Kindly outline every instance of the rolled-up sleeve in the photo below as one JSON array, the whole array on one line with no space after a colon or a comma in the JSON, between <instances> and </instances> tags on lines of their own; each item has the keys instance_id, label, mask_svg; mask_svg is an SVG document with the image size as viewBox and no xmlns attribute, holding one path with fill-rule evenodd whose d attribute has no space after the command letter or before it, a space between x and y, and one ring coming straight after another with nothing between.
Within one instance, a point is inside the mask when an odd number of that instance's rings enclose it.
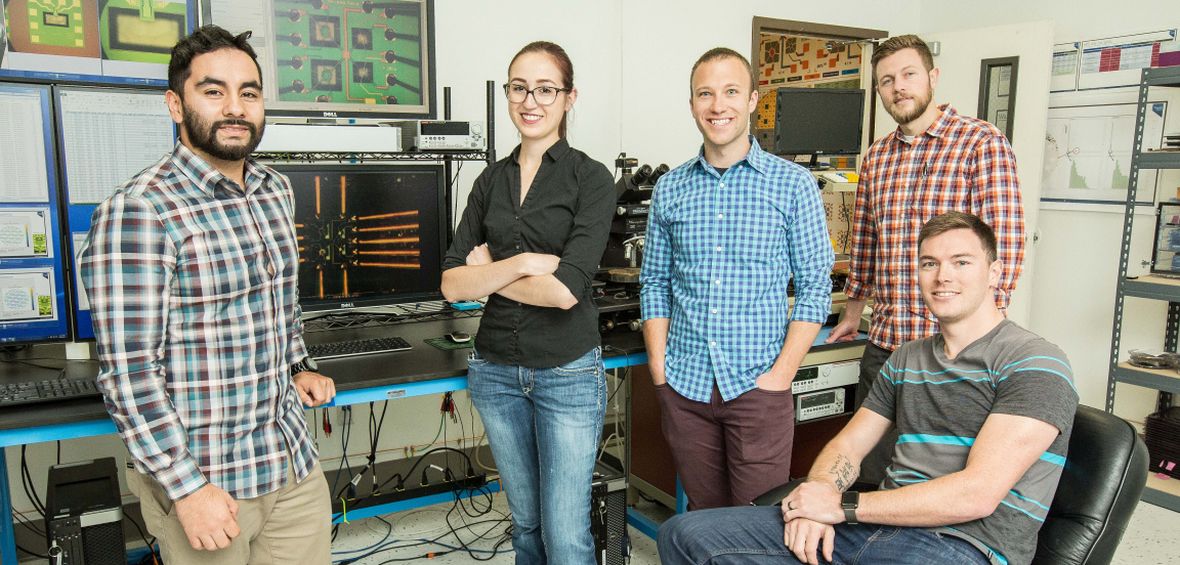
<instances>
[{"instance_id":1,"label":"rolled-up sleeve","mask_svg":"<svg viewBox=\"0 0 1180 565\"><path fill-rule=\"evenodd\" d=\"M670 277L672 265L671 241L661 211L661 185L662 179L656 186L653 193L644 245L644 254L641 272L641 316L643 320L671 317L671 300Z\"/></svg>"},{"instance_id":2,"label":"rolled-up sleeve","mask_svg":"<svg viewBox=\"0 0 1180 565\"><path fill-rule=\"evenodd\" d=\"M92 226L81 253L80 271L90 301L100 363L98 385L104 396L106 407L138 467L152 476L174 501L202 488L208 482L188 449L186 432L167 391L165 368L161 364L168 317L170 288L176 272L176 250L156 212L143 201L118 193L97 208L92 218Z\"/></svg>"},{"instance_id":3,"label":"rolled-up sleeve","mask_svg":"<svg viewBox=\"0 0 1180 565\"><path fill-rule=\"evenodd\" d=\"M829 238L822 202L814 180L809 177L798 182L803 185L792 191L796 195L793 218L787 234L791 273L794 281L795 301L789 320L820 323L826 322L831 306L831 282L830 275L834 260L834 254Z\"/></svg>"},{"instance_id":4,"label":"rolled-up sleeve","mask_svg":"<svg viewBox=\"0 0 1180 565\"><path fill-rule=\"evenodd\" d=\"M577 179L579 195L572 226L563 248L559 264L553 276L568 288L575 298L586 296L606 247L616 198L613 181L610 173L602 164L588 159L577 171Z\"/></svg>"}]
</instances>

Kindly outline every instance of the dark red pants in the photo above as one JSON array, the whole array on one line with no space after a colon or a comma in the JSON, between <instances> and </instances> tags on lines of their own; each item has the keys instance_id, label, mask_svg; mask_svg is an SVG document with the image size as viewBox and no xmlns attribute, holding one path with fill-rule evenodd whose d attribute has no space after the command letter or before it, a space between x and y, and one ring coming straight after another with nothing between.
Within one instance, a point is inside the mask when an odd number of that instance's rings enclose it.
<instances>
[{"instance_id":1,"label":"dark red pants","mask_svg":"<svg viewBox=\"0 0 1180 565\"><path fill-rule=\"evenodd\" d=\"M790 466L794 427L794 404L790 391L766 391L756 388L728 402L723 402L715 386L710 403L701 403L687 399L665 384L655 388L662 412L662 425L664 436L671 449L675 468L689 501L690 510L750 504L752 500L765 492L790 480Z\"/></svg>"}]
</instances>

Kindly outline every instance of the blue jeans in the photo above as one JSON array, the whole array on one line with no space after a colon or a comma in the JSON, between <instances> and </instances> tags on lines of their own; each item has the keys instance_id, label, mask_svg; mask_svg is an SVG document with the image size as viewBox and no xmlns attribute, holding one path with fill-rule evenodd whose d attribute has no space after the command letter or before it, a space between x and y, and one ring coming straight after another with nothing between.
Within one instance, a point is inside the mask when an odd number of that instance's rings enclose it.
<instances>
[{"instance_id":1,"label":"blue jeans","mask_svg":"<svg viewBox=\"0 0 1180 565\"><path fill-rule=\"evenodd\" d=\"M606 405L606 385L601 349L596 347L575 361L554 368L536 369L490 363L473 351L469 359L469 393L482 419L509 503L513 525L513 542L517 564L566 564L591 565L595 563L593 539L590 532L591 485Z\"/></svg>"},{"instance_id":2,"label":"blue jeans","mask_svg":"<svg viewBox=\"0 0 1180 565\"><path fill-rule=\"evenodd\" d=\"M784 544L784 524L779 507L759 507L745 506L695 511L673 517L661 527L658 542L659 554L663 565L796 564L800 563ZM864 564L959 564L984 565L989 562L986 556L966 541L926 529L866 524L848 525L839 523L835 527L836 535L832 563L841 565ZM826 563L820 549L818 557L819 563Z\"/></svg>"}]
</instances>

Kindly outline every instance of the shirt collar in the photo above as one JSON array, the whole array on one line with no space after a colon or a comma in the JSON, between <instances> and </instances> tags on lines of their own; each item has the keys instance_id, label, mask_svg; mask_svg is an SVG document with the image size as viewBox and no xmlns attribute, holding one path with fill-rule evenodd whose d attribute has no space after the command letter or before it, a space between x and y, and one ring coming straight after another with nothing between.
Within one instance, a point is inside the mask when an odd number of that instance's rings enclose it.
<instances>
[{"instance_id":1,"label":"shirt collar","mask_svg":"<svg viewBox=\"0 0 1180 565\"><path fill-rule=\"evenodd\" d=\"M545 151L544 155L554 162L558 161L568 153L570 149L567 139L562 137ZM519 156L522 145L518 145L512 152L512 156L513 162L519 164Z\"/></svg>"},{"instance_id":2,"label":"shirt collar","mask_svg":"<svg viewBox=\"0 0 1180 565\"><path fill-rule=\"evenodd\" d=\"M234 190L236 184L178 140L171 155L172 162L179 170L193 181L197 188L210 196L214 195L216 188L220 187L225 190ZM246 194L250 194L262 186L269 175L264 168L257 164L253 158L247 158L245 164L245 178L246 186L242 188Z\"/></svg>"},{"instance_id":3,"label":"shirt collar","mask_svg":"<svg viewBox=\"0 0 1180 565\"><path fill-rule=\"evenodd\" d=\"M750 143L750 149L744 158L733 164L730 169L744 162L760 173L765 174L770 164L771 155L763 150L761 148L756 140L751 134L747 136ZM702 144L697 157L697 161L703 170L717 169L707 162L704 153L704 145Z\"/></svg>"},{"instance_id":4,"label":"shirt collar","mask_svg":"<svg viewBox=\"0 0 1180 565\"><path fill-rule=\"evenodd\" d=\"M949 103L938 106L938 108L941 112L938 118L923 132L915 136L915 141L920 137L924 135L940 138L946 137L952 130L952 122L958 119L958 113ZM900 126L898 126L893 133L894 139L899 142L905 143Z\"/></svg>"}]
</instances>

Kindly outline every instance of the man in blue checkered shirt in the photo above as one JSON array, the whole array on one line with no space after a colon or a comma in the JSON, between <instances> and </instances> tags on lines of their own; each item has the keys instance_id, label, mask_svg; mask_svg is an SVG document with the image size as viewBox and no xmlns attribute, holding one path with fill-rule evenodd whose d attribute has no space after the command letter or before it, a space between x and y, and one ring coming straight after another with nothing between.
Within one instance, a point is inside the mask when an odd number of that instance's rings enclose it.
<instances>
[{"instance_id":1,"label":"man in blue checkered shirt","mask_svg":"<svg viewBox=\"0 0 1180 565\"><path fill-rule=\"evenodd\" d=\"M806 169L760 150L749 134L749 118L758 100L751 67L745 58L731 49L717 48L703 54L691 72L691 110L704 139L701 154L660 178L654 191L642 273L642 315L650 369L662 410L662 427L692 509L748 504L766 490L789 480L794 421L790 383L830 311L830 271L834 260L817 185ZM794 310L788 300L788 282L794 279Z\"/></svg>"}]
</instances>

